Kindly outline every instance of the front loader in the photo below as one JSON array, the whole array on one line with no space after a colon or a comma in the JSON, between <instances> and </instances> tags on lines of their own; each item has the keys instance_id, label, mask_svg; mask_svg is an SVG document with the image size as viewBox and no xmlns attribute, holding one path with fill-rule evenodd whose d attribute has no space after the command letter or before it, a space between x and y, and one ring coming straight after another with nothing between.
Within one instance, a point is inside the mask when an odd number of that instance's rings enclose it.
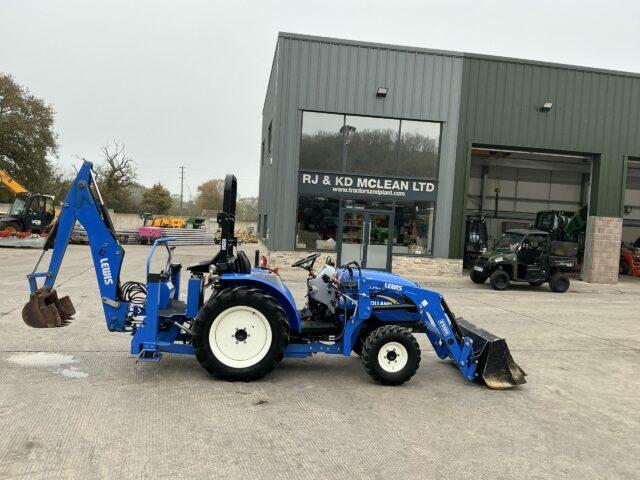
<instances>
[{"instance_id":1,"label":"front loader","mask_svg":"<svg viewBox=\"0 0 640 480\"><path fill-rule=\"evenodd\" d=\"M303 358L319 353L347 356L354 352L361 357L365 369L374 380L387 385L398 385L410 379L420 366L421 352L415 335L424 334L440 359L449 359L466 379L482 381L491 388L504 389L525 383L525 374L513 360L505 341L454 315L440 294L394 274L362 269L355 261L337 268L330 259L316 272L314 266L320 254L315 253L293 264L308 272L306 305L298 310L291 291L277 273L257 259L253 266L244 252L238 250L234 232L237 183L234 176L226 176L223 209L217 218L221 229L220 251L211 259L189 266L186 299L180 293L182 266L173 262L172 238L157 239L147 256L146 283L132 282L121 283L120 272L125 252L118 243L114 229L95 182L91 163L84 162L62 206L62 212L34 270L28 277L32 296L22 312L24 321L32 327L55 327L68 325L76 311L68 297L60 299L53 288L75 221L81 222L88 235L107 327L111 331L128 332L132 335L131 352L140 361L159 361L163 353L195 355L201 365L213 376L228 380L250 381L261 378L275 368L284 357ZM151 272L151 260L159 247L167 251L167 262L160 272ZM48 270L38 273L37 268L46 251L51 249L52 253Z\"/></svg>"}]
</instances>

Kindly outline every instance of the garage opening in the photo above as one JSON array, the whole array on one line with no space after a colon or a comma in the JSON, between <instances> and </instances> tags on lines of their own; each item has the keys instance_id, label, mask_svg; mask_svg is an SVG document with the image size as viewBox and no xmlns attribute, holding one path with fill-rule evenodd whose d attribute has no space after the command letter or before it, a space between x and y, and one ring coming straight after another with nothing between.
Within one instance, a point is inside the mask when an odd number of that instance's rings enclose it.
<instances>
[{"instance_id":1,"label":"garage opening","mask_svg":"<svg viewBox=\"0 0 640 480\"><path fill-rule=\"evenodd\" d=\"M486 233L489 248L508 230L534 227L537 215L546 212L540 219L545 219L545 230L554 229L559 230L564 228L573 216L582 210L585 220L590 196L590 184L592 164L592 157L562 153L537 152L525 150L473 146L467 201L467 233L465 237L465 266L471 266L477 249L473 244L474 234L468 234L480 217L486 222Z\"/></svg>"},{"instance_id":2,"label":"garage opening","mask_svg":"<svg viewBox=\"0 0 640 480\"><path fill-rule=\"evenodd\" d=\"M627 167L627 172L625 196L623 226L622 239L623 243L632 244L638 242L640 247L640 158L633 158L628 160Z\"/></svg>"}]
</instances>

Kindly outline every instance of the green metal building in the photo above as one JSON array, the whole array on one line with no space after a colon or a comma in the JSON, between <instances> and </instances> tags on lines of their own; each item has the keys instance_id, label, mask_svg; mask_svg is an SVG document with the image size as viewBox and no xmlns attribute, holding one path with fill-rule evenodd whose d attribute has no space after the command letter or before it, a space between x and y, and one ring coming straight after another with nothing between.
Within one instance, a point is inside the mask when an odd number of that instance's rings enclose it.
<instances>
[{"instance_id":1,"label":"green metal building","mask_svg":"<svg viewBox=\"0 0 640 480\"><path fill-rule=\"evenodd\" d=\"M506 229L531 224L537 211L551 209L575 211L588 204L589 210L584 276L589 281L616 282L620 240L631 241L640 236L640 74L455 52L282 33L278 37L263 113L258 233L271 251L326 250L344 258L353 257L378 268L398 269L410 263L451 265L464 254L465 222L468 214L481 214L488 220L491 237L495 239Z\"/></svg>"}]
</instances>

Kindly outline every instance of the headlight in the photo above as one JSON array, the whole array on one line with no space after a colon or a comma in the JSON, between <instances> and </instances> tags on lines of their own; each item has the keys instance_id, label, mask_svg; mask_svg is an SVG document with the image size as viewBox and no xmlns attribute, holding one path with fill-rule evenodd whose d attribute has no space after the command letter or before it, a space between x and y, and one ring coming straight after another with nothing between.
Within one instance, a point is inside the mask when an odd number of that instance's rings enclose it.
<instances>
[{"instance_id":1,"label":"headlight","mask_svg":"<svg viewBox=\"0 0 640 480\"><path fill-rule=\"evenodd\" d=\"M495 263L499 263L503 261L504 259L504 257L499 257L493 260Z\"/></svg>"}]
</instances>

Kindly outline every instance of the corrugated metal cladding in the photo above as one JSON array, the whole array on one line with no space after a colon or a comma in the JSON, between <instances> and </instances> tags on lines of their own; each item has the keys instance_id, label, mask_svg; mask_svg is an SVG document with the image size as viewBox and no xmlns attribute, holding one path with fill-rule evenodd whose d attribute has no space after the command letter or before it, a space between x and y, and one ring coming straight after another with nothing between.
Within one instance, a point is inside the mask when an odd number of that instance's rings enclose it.
<instances>
[{"instance_id":1,"label":"corrugated metal cladding","mask_svg":"<svg viewBox=\"0 0 640 480\"><path fill-rule=\"evenodd\" d=\"M276 57L277 87L271 81L267 99L277 90L275 105L263 113L263 133L273 118L275 146L273 152L273 164L263 166L260 195L262 212L268 214L270 247L277 250L291 250L294 246L297 199L297 178L302 111L308 110L443 122L440 152L438 197L434 233L434 256L444 256L448 254L456 143L462 71L462 59L460 55L384 45L378 45L280 33ZM382 86L390 88L386 99L375 98L375 90Z\"/></svg>"},{"instance_id":2,"label":"corrugated metal cladding","mask_svg":"<svg viewBox=\"0 0 640 480\"><path fill-rule=\"evenodd\" d=\"M622 216L626 156L640 154L640 76L631 74L508 59L488 58L465 54L462 86L450 250L450 256L462 256L465 210L470 163L470 147L475 144L586 153L595 154L589 214L601 216ZM539 108L546 101L553 101L553 108L548 113L540 112Z\"/></svg>"},{"instance_id":3,"label":"corrugated metal cladding","mask_svg":"<svg viewBox=\"0 0 640 480\"><path fill-rule=\"evenodd\" d=\"M259 187L258 210L260 214L258 220L258 230L260 234L264 235L263 229L263 225L272 221L268 214L274 211L275 201L275 195L272 194L274 181L273 170L271 167L273 157L277 147L276 142L272 141L271 152L269 152L269 127L276 128L278 127L272 124L276 112L277 98L278 64L279 50L277 46L276 48L262 114L263 118L262 127L260 169ZM267 222L264 221L264 214L267 214ZM272 139L275 138L272 130ZM269 231L274 231L270 227ZM268 228L268 224L264 229Z\"/></svg>"}]
</instances>

